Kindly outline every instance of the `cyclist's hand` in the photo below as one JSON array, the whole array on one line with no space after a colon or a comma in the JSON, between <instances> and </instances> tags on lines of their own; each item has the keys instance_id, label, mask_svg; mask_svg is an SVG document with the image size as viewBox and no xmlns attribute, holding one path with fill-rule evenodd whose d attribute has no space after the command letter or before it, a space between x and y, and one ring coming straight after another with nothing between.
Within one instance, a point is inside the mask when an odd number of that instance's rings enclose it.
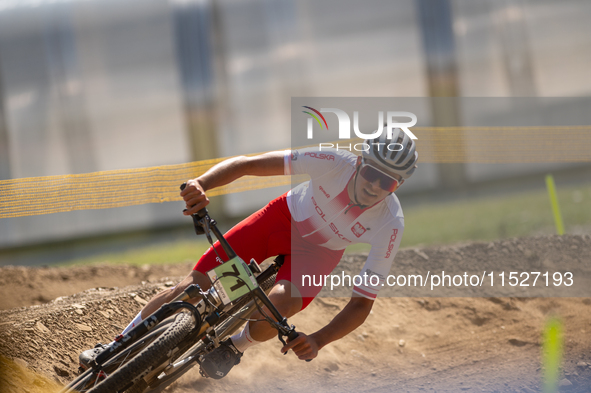
<instances>
[{"instance_id":1,"label":"cyclist's hand","mask_svg":"<svg viewBox=\"0 0 591 393\"><path fill-rule=\"evenodd\" d=\"M318 344L313 336L309 336L301 332L298 332L298 336L293 340L289 342L281 349L282 353L286 353L291 348L300 360L310 360L317 357L319 351Z\"/></svg>"},{"instance_id":2,"label":"cyclist's hand","mask_svg":"<svg viewBox=\"0 0 591 393\"><path fill-rule=\"evenodd\" d=\"M186 182L186 187L182 190L180 194L183 198L186 203L186 210L182 213L186 215L191 215L196 213L200 210L205 207L209 204L209 200L206 195L202 187L199 183L198 179L193 179Z\"/></svg>"}]
</instances>

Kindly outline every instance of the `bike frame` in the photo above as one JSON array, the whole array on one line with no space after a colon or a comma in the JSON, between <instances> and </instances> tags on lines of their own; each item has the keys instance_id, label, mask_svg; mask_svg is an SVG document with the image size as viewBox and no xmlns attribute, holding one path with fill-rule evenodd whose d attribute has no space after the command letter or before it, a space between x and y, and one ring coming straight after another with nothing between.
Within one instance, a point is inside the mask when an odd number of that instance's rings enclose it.
<instances>
[{"instance_id":1,"label":"bike frame","mask_svg":"<svg viewBox=\"0 0 591 393\"><path fill-rule=\"evenodd\" d=\"M194 225L196 233L200 233L200 227L204 230L207 237L210 243L213 247L213 242L209 233L210 229L214 234L224 251L228 257L228 260L234 259L237 255L218 228L216 221L210 218L206 209L204 208L197 213L192 215ZM279 324L275 326L279 331L280 339L283 343L282 336L287 336L289 341L297 336L293 326L287 325L287 321L276 308L261 288L259 286L250 292L254 297L260 300L268 309ZM179 300L188 300L184 297L180 297Z\"/></svg>"},{"instance_id":2,"label":"bike frame","mask_svg":"<svg viewBox=\"0 0 591 393\"><path fill-rule=\"evenodd\" d=\"M204 292L198 285L194 284L189 286L172 301L163 305L151 315L124 335L117 336L114 341L91 362L88 371L98 378L103 372L104 368L110 366L109 361L139 341L166 319L183 310L192 314L195 320L195 326L177 347L180 361L176 363L165 362L156 366L152 371L142 377L149 383L150 389L159 392L191 368L204 355L219 345L219 340L237 329L256 309L260 309L259 301L270 311L275 321L264 314L265 318L278 332L278 338L285 345L284 336L289 342L298 336L294 326L289 324L269 299L264 290L259 286L249 292L253 298L231 314L227 319L216 326L224 312L219 309L225 307L214 286ZM206 209L202 209L197 213L192 215L196 233L204 233L213 247L213 242L210 232L214 234L228 257L228 261L238 256L219 230L216 221L210 218ZM255 278L260 285L266 282L283 266L284 256L278 256L272 265ZM252 259L249 268L260 273L259 265ZM245 295L233 301L231 309L235 309ZM201 299L195 306L195 299Z\"/></svg>"},{"instance_id":3,"label":"bike frame","mask_svg":"<svg viewBox=\"0 0 591 393\"><path fill-rule=\"evenodd\" d=\"M160 387L163 389L170 383L177 379L193 367L200 361L200 357L203 353L204 347L210 345L202 340L206 335L199 335L195 336L193 332L187 337L185 341L198 343L192 345L185 351L182 360L171 364L164 368L155 370L145 377L146 381L150 381L150 388L158 392ZM215 337L218 341L226 335L226 333L234 331L244 323L244 319L249 317L254 311L255 307L252 303L254 299L243 306L241 310L236 313L221 325L217 326L215 332ZM257 281L261 284L271 277L283 264L283 256L280 256L275 259L272 266L266 269L257 277ZM157 380L154 379L163 373L166 374Z\"/></svg>"}]
</instances>

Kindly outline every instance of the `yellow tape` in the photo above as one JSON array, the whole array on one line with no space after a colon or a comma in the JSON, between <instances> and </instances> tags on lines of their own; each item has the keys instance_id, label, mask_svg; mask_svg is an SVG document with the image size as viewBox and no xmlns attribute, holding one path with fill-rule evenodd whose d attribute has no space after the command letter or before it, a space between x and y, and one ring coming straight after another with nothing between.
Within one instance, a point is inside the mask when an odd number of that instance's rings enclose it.
<instances>
[{"instance_id":1,"label":"yellow tape","mask_svg":"<svg viewBox=\"0 0 591 393\"><path fill-rule=\"evenodd\" d=\"M98 209L180 200L179 185L186 180L199 176L212 166L224 159L220 158L183 164L134 169L106 171L84 174L28 178L0 181L0 218L44 214L77 210ZM415 127L411 130L418 136L417 147L419 153L419 163L514 163L537 162L591 162L591 126L570 126L563 127ZM225 186L209 191L207 195L212 196L289 184L295 180L287 176L245 177ZM361 143L361 139L331 142L340 146Z\"/></svg>"},{"instance_id":2,"label":"yellow tape","mask_svg":"<svg viewBox=\"0 0 591 393\"><path fill-rule=\"evenodd\" d=\"M98 209L153 203L157 203L181 200L179 187L184 181L197 177L222 159L215 159L184 164L135 169L106 171L84 174L28 178L0 181L0 218L45 214L77 210ZM209 191L207 196L212 196L289 184L291 180L289 176L280 176L258 177L246 176L226 186Z\"/></svg>"},{"instance_id":3,"label":"yellow tape","mask_svg":"<svg viewBox=\"0 0 591 393\"><path fill-rule=\"evenodd\" d=\"M486 164L505 163L582 162L591 162L591 126L553 126L551 127L413 127L412 131L417 137L416 143L419 154L419 163L482 163ZM364 141L359 138L354 139L328 142L341 147L347 147L351 142L353 150L356 144ZM361 149L360 144L356 149Z\"/></svg>"},{"instance_id":4,"label":"yellow tape","mask_svg":"<svg viewBox=\"0 0 591 393\"><path fill-rule=\"evenodd\" d=\"M550 127L437 127L413 128L413 132L418 136L417 149L419 153L419 162L452 163L521 163L562 162L591 162L591 126L552 126Z\"/></svg>"}]
</instances>

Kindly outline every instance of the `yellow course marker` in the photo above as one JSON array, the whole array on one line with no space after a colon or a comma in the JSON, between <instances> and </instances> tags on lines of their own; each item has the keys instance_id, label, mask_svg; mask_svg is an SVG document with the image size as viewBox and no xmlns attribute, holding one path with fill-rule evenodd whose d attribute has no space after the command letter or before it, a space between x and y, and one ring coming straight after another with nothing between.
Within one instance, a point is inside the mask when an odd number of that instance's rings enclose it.
<instances>
[{"instance_id":1,"label":"yellow course marker","mask_svg":"<svg viewBox=\"0 0 591 393\"><path fill-rule=\"evenodd\" d=\"M544 330L542 360L544 369L543 376L544 393L554 393L558 391L558 380L560 373L560 368L562 360L562 346L563 338L562 325L559 319L555 317L551 317L547 322Z\"/></svg>"},{"instance_id":2,"label":"yellow course marker","mask_svg":"<svg viewBox=\"0 0 591 393\"><path fill-rule=\"evenodd\" d=\"M564 235L564 227L557 196L556 189L554 181L553 176L549 174L546 177L546 183L548 191L555 223L556 229L558 235Z\"/></svg>"}]
</instances>

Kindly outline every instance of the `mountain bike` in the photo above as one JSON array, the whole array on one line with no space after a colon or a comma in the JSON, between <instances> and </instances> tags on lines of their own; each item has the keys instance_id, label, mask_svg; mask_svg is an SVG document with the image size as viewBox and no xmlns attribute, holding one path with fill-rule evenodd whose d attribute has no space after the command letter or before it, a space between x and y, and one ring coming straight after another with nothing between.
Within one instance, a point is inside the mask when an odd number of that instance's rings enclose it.
<instances>
[{"instance_id":1,"label":"mountain bike","mask_svg":"<svg viewBox=\"0 0 591 393\"><path fill-rule=\"evenodd\" d=\"M113 342L91 362L90 367L64 388L61 393L81 392L98 393L127 392L132 393L161 392L203 359L209 353L219 346L221 342L239 329L256 310L278 331L278 338L283 344L296 338L298 334L271 302L267 296L283 263L284 257L279 255L263 272L256 261L252 260L247 264L236 254L217 227L217 223L209 215L205 208L192 215L195 231L198 235L204 234L213 246L212 232L228 257L225 262L207 273L212 283L208 290L203 290L196 284L191 285L173 300L166 304L124 335L117 336ZM263 310L262 305L272 314L273 319Z\"/></svg>"}]
</instances>

